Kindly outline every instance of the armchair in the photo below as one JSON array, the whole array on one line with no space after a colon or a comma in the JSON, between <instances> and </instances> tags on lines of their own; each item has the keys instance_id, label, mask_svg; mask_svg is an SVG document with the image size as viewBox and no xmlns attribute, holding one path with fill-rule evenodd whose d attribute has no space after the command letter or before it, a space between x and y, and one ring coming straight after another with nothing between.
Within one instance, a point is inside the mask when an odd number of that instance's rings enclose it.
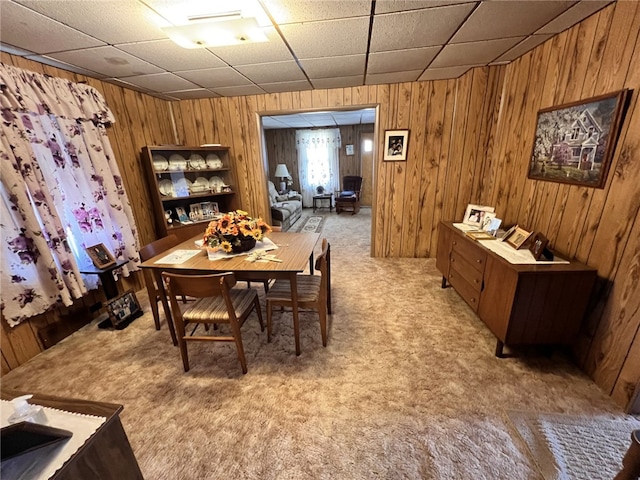
<instances>
[{"instance_id":1,"label":"armchair","mask_svg":"<svg viewBox=\"0 0 640 480\"><path fill-rule=\"evenodd\" d=\"M273 183L274 182L268 181L268 188L272 220L272 224L281 227L282 231L286 231L302 216L302 197L299 195L279 195Z\"/></svg>"},{"instance_id":2,"label":"armchair","mask_svg":"<svg viewBox=\"0 0 640 480\"><path fill-rule=\"evenodd\" d=\"M335 201L336 211L338 214L344 211L350 211L354 214L359 212L360 208L360 196L363 178L360 176L345 176L343 179L343 188L336 196L336 203Z\"/></svg>"}]
</instances>

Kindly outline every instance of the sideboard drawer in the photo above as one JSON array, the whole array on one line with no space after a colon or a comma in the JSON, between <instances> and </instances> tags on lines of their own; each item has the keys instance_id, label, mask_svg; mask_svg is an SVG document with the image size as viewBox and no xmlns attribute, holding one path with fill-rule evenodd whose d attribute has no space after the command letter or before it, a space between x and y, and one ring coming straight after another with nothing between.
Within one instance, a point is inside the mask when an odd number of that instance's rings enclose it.
<instances>
[{"instance_id":1,"label":"sideboard drawer","mask_svg":"<svg viewBox=\"0 0 640 480\"><path fill-rule=\"evenodd\" d=\"M463 299L467 302L472 309L477 312L479 304L480 292L479 288L476 288L466 280L463 274L456 270L456 266L452 264L450 268L448 279L449 282Z\"/></svg>"},{"instance_id":2,"label":"sideboard drawer","mask_svg":"<svg viewBox=\"0 0 640 480\"><path fill-rule=\"evenodd\" d=\"M483 272L486 261L486 254L479 246L475 245L473 241L469 241L465 239L454 239L453 242L452 252L457 253L471 264L477 271Z\"/></svg>"},{"instance_id":3,"label":"sideboard drawer","mask_svg":"<svg viewBox=\"0 0 640 480\"><path fill-rule=\"evenodd\" d=\"M477 265L470 262L457 251L453 251L450 257L451 267L456 269L459 274L477 290L480 291L482 286L483 272L477 269Z\"/></svg>"}]
</instances>

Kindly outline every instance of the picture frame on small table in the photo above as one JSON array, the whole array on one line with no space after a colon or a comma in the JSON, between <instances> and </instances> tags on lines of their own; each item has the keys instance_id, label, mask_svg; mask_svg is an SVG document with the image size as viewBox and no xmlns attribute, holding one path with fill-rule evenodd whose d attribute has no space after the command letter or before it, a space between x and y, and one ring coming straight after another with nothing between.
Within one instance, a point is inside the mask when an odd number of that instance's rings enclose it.
<instances>
[{"instance_id":1,"label":"picture frame on small table","mask_svg":"<svg viewBox=\"0 0 640 480\"><path fill-rule=\"evenodd\" d=\"M109 301L106 306L107 312L114 328L119 330L124 328L134 320L143 314L143 312L139 302L133 290L131 289Z\"/></svg>"},{"instance_id":2,"label":"picture frame on small table","mask_svg":"<svg viewBox=\"0 0 640 480\"><path fill-rule=\"evenodd\" d=\"M529 246L529 250L532 254L536 261L545 260L553 260L553 255L549 249L547 248L549 241L544 235L538 232L533 235Z\"/></svg>"},{"instance_id":3,"label":"picture frame on small table","mask_svg":"<svg viewBox=\"0 0 640 480\"><path fill-rule=\"evenodd\" d=\"M113 256L105 246L104 244L100 243L95 245L91 246L85 248L85 250L95 266L99 269L103 269L115 264L117 262Z\"/></svg>"},{"instance_id":4,"label":"picture frame on small table","mask_svg":"<svg viewBox=\"0 0 640 480\"><path fill-rule=\"evenodd\" d=\"M484 217L488 212L494 214L496 208L487 206L471 204L468 204L463 219L462 223L468 225L476 227L480 229L483 223Z\"/></svg>"},{"instance_id":5,"label":"picture frame on small table","mask_svg":"<svg viewBox=\"0 0 640 480\"><path fill-rule=\"evenodd\" d=\"M505 235L504 241L511 246L517 250L521 248L525 243L532 233L518 226L517 225L509 235Z\"/></svg>"}]
</instances>

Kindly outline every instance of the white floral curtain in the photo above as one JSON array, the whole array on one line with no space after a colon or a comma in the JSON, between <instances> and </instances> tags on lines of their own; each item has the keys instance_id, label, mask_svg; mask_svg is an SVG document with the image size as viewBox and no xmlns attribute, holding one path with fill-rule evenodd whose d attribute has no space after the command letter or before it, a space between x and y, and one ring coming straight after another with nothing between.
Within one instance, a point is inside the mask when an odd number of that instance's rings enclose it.
<instances>
[{"instance_id":1,"label":"white floral curtain","mask_svg":"<svg viewBox=\"0 0 640 480\"><path fill-rule=\"evenodd\" d=\"M296 142L298 154L299 176L303 205L310 208L313 203L313 197L316 193L316 188L321 185L327 193L340 189L339 166L339 152L341 145L340 129L296 130Z\"/></svg>"},{"instance_id":2,"label":"white floral curtain","mask_svg":"<svg viewBox=\"0 0 640 480\"><path fill-rule=\"evenodd\" d=\"M96 275L83 276L79 271L92 264L84 248L101 242L119 259L133 260L122 269L125 276L138 267L133 263L138 261L138 239L133 216L106 132L106 125L115 120L99 92L89 86L30 72L0 63L0 105L2 116L0 127L0 213L2 217L0 228L1 305L4 316L12 327L25 319L43 312L56 303L68 305L98 284Z\"/></svg>"}]
</instances>

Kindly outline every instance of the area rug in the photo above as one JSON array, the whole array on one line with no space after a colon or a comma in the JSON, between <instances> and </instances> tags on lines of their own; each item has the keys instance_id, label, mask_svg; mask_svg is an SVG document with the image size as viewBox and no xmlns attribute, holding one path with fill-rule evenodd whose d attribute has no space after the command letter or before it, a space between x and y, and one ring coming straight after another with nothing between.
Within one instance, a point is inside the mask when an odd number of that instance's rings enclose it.
<instances>
[{"instance_id":1,"label":"area rug","mask_svg":"<svg viewBox=\"0 0 640 480\"><path fill-rule=\"evenodd\" d=\"M322 232L322 228L325 222L325 217L321 216L307 216L309 217L304 217L298 222L300 226L295 229L290 230L292 231L307 233L318 233Z\"/></svg>"},{"instance_id":2,"label":"area rug","mask_svg":"<svg viewBox=\"0 0 640 480\"><path fill-rule=\"evenodd\" d=\"M509 411L508 416L537 464L545 480L610 480L622 469L622 459L630 444L630 435L633 430L640 428L640 422L631 416L626 419L612 418L600 415L590 416L579 416L533 412Z\"/></svg>"}]
</instances>

